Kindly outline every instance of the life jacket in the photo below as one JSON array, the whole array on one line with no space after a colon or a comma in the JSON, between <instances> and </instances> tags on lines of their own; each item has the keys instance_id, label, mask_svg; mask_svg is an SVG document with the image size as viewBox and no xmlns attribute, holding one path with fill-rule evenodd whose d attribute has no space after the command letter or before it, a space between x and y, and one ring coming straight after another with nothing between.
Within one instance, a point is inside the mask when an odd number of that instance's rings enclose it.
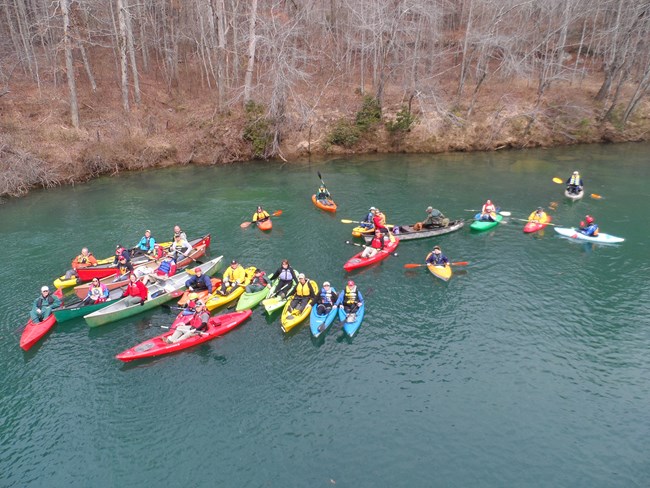
<instances>
[{"instance_id":1,"label":"life jacket","mask_svg":"<svg viewBox=\"0 0 650 488\"><path fill-rule=\"evenodd\" d=\"M44 300L46 301L48 305L52 305L54 301L54 297L53 299L52 295L48 295L46 299ZM43 304L44 301L42 296L38 298L37 303L37 308L42 308Z\"/></svg>"},{"instance_id":2,"label":"life jacket","mask_svg":"<svg viewBox=\"0 0 650 488\"><path fill-rule=\"evenodd\" d=\"M309 297L316 288L315 283L312 281L306 280L304 284L300 283L297 284L295 294L300 297Z\"/></svg>"},{"instance_id":3,"label":"life jacket","mask_svg":"<svg viewBox=\"0 0 650 488\"><path fill-rule=\"evenodd\" d=\"M76 259L76 262L79 264L87 264L85 263L89 262L89 257L93 255L90 252L87 257L82 254L78 255Z\"/></svg>"},{"instance_id":4,"label":"life jacket","mask_svg":"<svg viewBox=\"0 0 650 488\"><path fill-rule=\"evenodd\" d=\"M349 286L346 286L345 291L345 298L344 300L346 304L350 304L357 303L358 301L358 295L356 286L352 291Z\"/></svg>"},{"instance_id":5,"label":"life jacket","mask_svg":"<svg viewBox=\"0 0 650 488\"><path fill-rule=\"evenodd\" d=\"M106 290L106 286L104 284L100 284L100 286L92 286L89 290L89 296L97 303L101 303L106 301L106 298L104 296L104 291Z\"/></svg>"},{"instance_id":6,"label":"life jacket","mask_svg":"<svg viewBox=\"0 0 650 488\"><path fill-rule=\"evenodd\" d=\"M569 182L569 185L578 186L580 185L580 181L581 179L579 174L577 175L572 175Z\"/></svg>"},{"instance_id":7,"label":"life jacket","mask_svg":"<svg viewBox=\"0 0 650 488\"><path fill-rule=\"evenodd\" d=\"M335 291L331 286L328 292L323 287L320 292L321 302L327 304L333 304L333 300L332 297L335 292Z\"/></svg>"},{"instance_id":8,"label":"life jacket","mask_svg":"<svg viewBox=\"0 0 650 488\"><path fill-rule=\"evenodd\" d=\"M435 253L431 253L430 255L431 262L432 260L431 264L436 265L443 265L444 263L444 258L445 258L443 254L436 255Z\"/></svg>"},{"instance_id":9,"label":"life jacket","mask_svg":"<svg viewBox=\"0 0 650 488\"><path fill-rule=\"evenodd\" d=\"M151 237L148 237L144 236L145 241L144 244L145 249L144 250L148 251L150 249L150 245Z\"/></svg>"},{"instance_id":10,"label":"life jacket","mask_svg":"<svg viewBox=\"0 0 650 488\"><path fill-rule=\"evenodd\" d=\"M371 242L371 247L377 249L383 249L384 245L384 241L383 236L381 237L375 237Z\"/></svg>"},{"instance_id":11,"label":"life jacket","mask_svg":"<svg viewBox=\"0 0 650 488\"><path fill-rule=\"evenodd\" d=\"M267 286L268 283L264 277L266 273L263 271L261 271L259 276L256 276L252 279L250 284L265 286Z\"/></svg>"},{"instance_id":12,"label":"life jacket","mask_svg":"<svg viewBox=\"0 0 650 488\"><path fill-rule=\"evenodd\" d=\"M261 213L255 212L255 214L253 216L253 221L259 221L268 218L269 216L268 212L264 211L260 212Z\"/></svg>"},{"instance_id":13,"label":"life jacket","mask_svg":"<svg viewBox=\"0 0 650 488\"><path fill-rule=\"evenodd\" d=\"M194 316L190 319L189 324L191 326L198 330L202 330L207 329L207 320L206 323L206 327L203 327L203 321L202 316L206 314L207 314L206 310L201 312L194 312ZM208 316L209 318L209 313Z\"/></svg>"},{"instance_id":14,"label":"life jacket","mask_svg":"<svg viewBox=\"0 0 650 488\"><path fill-rule=\"evenodd\" d=\"M118 266L118 275L121 276L128 274L131 272L132 272L132 267L128 266L128 262L127 264Z\"/></svg>"},{"instance_id":15,"label":"life jacket","mask_svg":"<svg viewBox=\"0 0 650 488\"><path fill-rule=\"evenodd\" d=\"M160 265L157 270L157 274L162 275L166 275L164 274L171 276L170 272L172 268L172 261L168 259L164 259Z\"/></svg>"},{"instance_id":16,"label":"life jacket","mask_svg":"<svg viewBox=\"0 0 650 488\"><path fill-rule=\"evenodd\" d=\"M285 269L283 267L279 275L279 279L283 281L289 281L293 280L293 271L291 267L290 266Z\"/></svg>"},{"instance_id":17,"label":"life jacket","mask_svg":"<svg viewBox=\"0 0 650 488\"><path fill-rule=\"evenodd\" d=\"M484 204L482 208L482 213L485 214L491 214L495 212L496 210L496 206L495 208L494 204Z\"/></svg>"},{"instance_id":18,"label":"life jacket","mask_svg":"<svg viewBox=\"0 0 650 488\"><path fill-rule=\"evenodd\" d=\"M154 257L158 259L163 257L163 250L161 246L157 244L154 247Z\"/></svg>"}]
</instances>

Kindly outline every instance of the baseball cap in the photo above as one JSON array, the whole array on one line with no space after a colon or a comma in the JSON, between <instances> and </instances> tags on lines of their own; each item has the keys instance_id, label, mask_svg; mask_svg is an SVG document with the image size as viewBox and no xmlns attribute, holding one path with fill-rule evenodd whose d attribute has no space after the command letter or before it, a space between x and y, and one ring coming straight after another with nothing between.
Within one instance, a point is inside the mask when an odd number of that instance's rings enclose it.
<instances>
[{"instance_id":1,"label":"baseball cap","mask_svg":"<svg viewBox=\"0 0 650 488\"><path fill-rule=\"evenodd\" d=\"M355 285L354 281L350 280L347 282L347 286L351 286L349 287L355 286Z\"/></svg>"},{"instance_id":2,"label":"baseball cap","mask_svg":"<svg viewBox=\"0 0 650 488\"><path fill-rule=\"evenodd\" d=\"M236 260L234 258L231 262L231 266L233 264L238 264Z\"/></svg>"},{"instance_id":3,"label":"baseball cap","mask_svg":"<svg viewBox=\"0 0 650 488\"><path fill-rule=\"evenodd\" d=\"M298 276L298 279L303 279L305 278L305 274L304 273L300 273Z\"/></svg>"},{"instance_id":4,"label":"baseball cap","mask_svg":"<svg viewBox=\"0 0 650 488\"><path fill-rule=\"evenodd\" d=\"M330 283L331 282L325 281L323 284L323 286L331 286Z\"/></svg>"},{"instance_id":5,"label":"baseball cap","mask_svg":"<svg viewBox=\"0 0 650 488\"><path fill-rule=\"evenodd\" d=\"M49 287L46 285L45 285L41 287L41 292L46 291L50 292L49 291Z\"/></svg>"},{"instance_id":6,"label":"baseball cap","mask_svg":"<svg viewBox=\"0 0 650 488\"><path fill-rule=\"evenodd\" d=\"M429 206L428 208L427 206L426 212L429 212L433 210L433 207Z\"/></svg>"},{"instance_id":7,"label":"baseball cap","mask_svg":"<svg viewBox=\"0 0 650 488\"><path fill-rule=\"evenodd\" d=\"M377 208L373 206L371 206L369 210L370 211L377 210Z\"/></svg>"}]
</instances>

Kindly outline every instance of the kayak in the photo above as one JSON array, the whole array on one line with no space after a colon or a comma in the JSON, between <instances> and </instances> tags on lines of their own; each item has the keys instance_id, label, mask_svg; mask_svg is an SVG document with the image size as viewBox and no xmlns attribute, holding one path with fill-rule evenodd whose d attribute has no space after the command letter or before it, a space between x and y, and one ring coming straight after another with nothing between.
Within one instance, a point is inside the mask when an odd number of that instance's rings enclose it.
<instances>
[{"instance_id":1,"label":"kayak","mask_svg":"<svg viewBox=\"0 0 650 488\"><path fill-rule=\"evenodd\" d=\"M470 225L470 229L476 231L484 231L495 227L503 220L503 216L497 214L494 221L486 221L476 220Z\"/></svg>"},{"instance_id":2,"label":"kayak","mask_svg":"<svg viewBox=\"0 0 650 488\"><path fill-rule=\"evenodd\" d=\"M335 202L331 199L316 199L315 193L311 198L313 203L316 207L325 211L332 212L336 212L337 206Z\"/></svg>"},{"instance_id":3,"label":"kayak","mask_svg":"<svg viewBox=\"0 0 650 488\"><path fill-rule=\"evenodd\" d=\"M66 280L64 275L54 280L53 284L56 289L63 289L78 285L79 281L75 275Z\"/></svg>"},{"instance_id":4,"label":"kayak","mask_svg":"<svg viewBox=\"0 0 650 488\"><path fill-rule=\"evenodd\" d=\"M443 281L447 281L451 278L452 274L452 270L451 266L443 266L428 264L427 266L430 272L435 276L443 280Z\"/></svg>"},{"instance_id":5,"label":"kayak","mask_svg":"<svg viewBox=\"0 0 650 488\"><path fill-rule=\"evenodd\" d=\"M399 238L394 237L392 241L387 242L383 250L379 250L374 256L367 258L361 258L362 251L355 255L346 262L343 267L345 271L349 271L374 264L385 259L392 254L399 244Z\"/></svg>"},{"instance_id":6,"label":"kayak","mask_svg":"<svg viewBox=\"0 0 650 488\"><path fill-rule=\"evenodd\" d=\"M96 277L99 278L103 278L115 275L116 267L112 263L80 268L76 270L80 280L84 282L89 281ZM131 259L131 263L135 269L139 266L156 261L153 257L146 255L137 255ZM210 236L209 234L201 238L195 239L188 242L194 247L205 244L206 249L210 244Z\"/></svg>"},{"instance_id":7,"label":"kayak","mask_svg":"<svg viewBox=\"0 0 650 488\"><path fill-rule=\"evenodd\" d=\"M533 233L545 228L548 223L552 221L552 217L548 215L543 221L537 222L530 221L525 224L523 230L524 233Z\"/></svg>"},{"instance_id":8,"label":"kayak","mask_svg":"<svg viewBox=\"0 0 650 488\"><path fill-rule=\"evenodd\" d=\"M237 299L244 293L246 284L249 284L254 275L256 268L254 267L249 267L245 269L246 277L244 283L230 288L226 295L222 295L218 293L216 288L205 303L206 307L210 311L227 304Z\"/></svg>"},{"instance_id":9,"label":"kayak","mask_svg":"<svg viewBox=\"0 0 650 488\"><path fill-rule=\"evenodd\" d=\"M574 201L578 200L582 198L584 194L584 189L579 192L580 193L574 194L576 193L569 193L569 191L565 189L564 196Z\"/></svg>"},{"instance_id":10,"label":"kayak","mask_svg":"<svg viewBox=\"0 0 650 488\"><path fill-rule=\"evenodd\" d=\"M250 317L252 313L249 309L245 311L235 312L212 317L208 320L208 330L179 342L169 344L163 341L163 338L170 336L175 331L171 331L143 342L116 355L116 359L126 362L139 359L164 355L192 347L199 344L206 342L229 332ZM177 319L174 323L184 323Z\"/></svg>"},{"instance_id":11,"label":"kayak","mask_svg":"<svg viewBox=\"0 0 650 488\"><path fill-rule=\"evenodd\" d=\"M311 300L302 310L299 314L293 313L289 313L289 308L292 300L287 300L282 312L281 320L281 324L282 330L286 333L292 329L306 319L306 317L310 314L312 307ZM296 312L295 310L292 312Z\"/></svg>"},{"instance_id":12,"label":"kayak","mask_svg":"<svg viewBox=\"0 0 650 488\"><path fill-rule=\"evenodd\" d=\"M449 225L445 227L422 228L421 230L415 230L413 226L406 225L404 226L397 226L393 227L393 232L395 236L399 237L400 241L426 238L450 233L460 229L464 226L464 220L454 220L449 222ZM363 237L367 244L371 242L375 235L364 235Z\"/></svg>"},{"instance_id":13,"label":"kayak","mask_svg":"<svg viewBox=\"0 0 650 488\"><path fill-rule=\"evenodd\" d=\"M204 303L208 297L209 293L207 289L197 291L192 291L186 290L183 294L180 300L177 302L179 306L184 306L190 301L189 296L194 293L198 296L194 300L199 300ZM211 278L212 290L221 285L221 279L217 278Z\"/></svg>"},{"instance_id":14,"label":"kayak","mask_svg":"<svg viewBox=\"0 0 650 488\"><path fill-rule=\"evenodd\" d=\"M289 289L284 292L284 297L275 294L277 285L279 284L279 280L276 280L272 285L269 291L268 297L266 299L262 300L262 304L265 310L268 315L272 314L275 311L283 307L287 301L287 297L291 296L295 288L296 284L294 283ZM299 273L298 271L294 270L297 276Z\"/></svg>"},{"instance_id":15,"label":"kayak","mask_svg":"<svg viewBox=\"0 0 650 488\"><path fill-rule=\"evenodd\" d=\"M45 335L50 331L55 324L57 319L53 312L46 319L40 322L33 322L30 318L23 331L20 340L20 347L26 351L28 350ZM62 296L62 292L59 288L54 294L61 299Z\"/></svg>"},{"instance_id":16,"label":"kayak","mask_svg":"<svg viewBox=\"0 0 650 488\"><path fill-rule=\"evenodd\" d=\"M180 291L185 288L185 283L190 276L189 271L184 271L169 278L158 282L148 287L148 298L143 304L129 305L126 303L127 298L121 299L114 302L108 306L92 313L84 316L84 318L90 327L96 327L135 315L153 308L180 295ZM211 275L217 272L222 263L223 256L220 256L199 266L204 274Z\"/></svg>"},{"instance_id":17,"label":"kayak","mask_svg":"<svg viewBox=\"0 0 650 488\"><path fill-rule=\"evenodd\" d=\"M196 262L196 260L204 256L211 240L210 233L202 238L196 239L189 243L194 247L190 252L188 257L181 258L176 264L177 270L181 270L185 267ZM128 279L122 280L115 282L115 267L112 267L113 273L110 275L100 279L100 283L106 285L109 290L122 287L128 283ZM143 275L154 271L161 264L156 260L134 267L138 274ZM86 283L74 287L75 292L80 299L84 299L87 295L90 284Z\"/></svg>"},{"instance_id":18,"label":"kayak","mask_svg":"<svg viewBox=\"0 0 650 488\"><path fill-rule=\"evenodd\" d=\"M86 315L101 309L109 305L114 301L122 297L123 290L119 288L110 291L108 299L104 302L98 303L97 304L83 305L81 301L65 306L57 308L53 312L56 318L57 322L62 322Z\"/></svg>"},{"instance_id":19,"label":"kayak","mask_svg":"<svg viewBox=\"0 0 650 488\"><path fill-rule=\"evenodd\" d=\"M258 228L263 231L270 231L272 228L272 222L270 218L265 219L265 220L256 222Z\"/></svg>"},{"instance_id":20,"label":"kayak","mask_svg":"<svg viewBox=\"0 0 650 488\"><path fill-rule=\"evenodd\" d=\"M317 337L328 329L338 315L338 311L337 307L333 307L328 314L322 315L318 313L318 306L314 306L311 311L310 316L310 329L313 336Z\"/></svg>"},{"instance_id":21,"label":"kayak","mask_svg":"<svg viewBox=\"0 0 650 488\"><path fill-rule=\"evenodd\" d=\"M269 285L259 291L250 293L244 292L238 302L236 308L237 311L251 309L267 298L272 288L273 284ZM277 283L277 279L276 281L274 283Z\"/></svg>"},{"instance_id":22,"label":"kayak","mask_svg":"<svg viewBox=\"0 0 650 488\"><path fill-rule=\"evenodd\" d=\"M364 316L365 312L365 300L355 314L347 314L342 306L338 309L338 313L339 319L344 325L343 326L344 331L351 337L356 333L360 326Z\"/></svg>"},{"instance_id":23,"label":"kayak","mask_svg":"<svg viewBox=\"0 0 650 488\"><path fill-rule=\"evenodd\" d=\"M608 244L612 244L624 242L625 239L607 234L603 233L600 233L596 236L588 236L583 234L577 230L573 228L569 228L555 227L555 231L562 236L570 238L592 242L603 243Z\"/></svg>"}]
</instances>

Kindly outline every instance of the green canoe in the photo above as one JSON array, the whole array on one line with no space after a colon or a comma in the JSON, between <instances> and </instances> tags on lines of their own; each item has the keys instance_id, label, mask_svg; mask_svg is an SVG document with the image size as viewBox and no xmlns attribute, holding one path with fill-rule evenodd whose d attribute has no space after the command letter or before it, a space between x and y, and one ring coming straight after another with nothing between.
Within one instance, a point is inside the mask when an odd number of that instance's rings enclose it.
<instances>
[{"instance_id":1,"label":"green canoe","mask_svg":"<svg viewBox=\"0 0 650 488\"><path fill-rule=\"evenodd\" d=\"M57 322L62 322L87 315L110 305L118 299L122 297L123 288L118 288L110 291L107 301L101 303L83 306L82 301L78 301L70 305L64 306L53 310L53 314L55 315Z\"/></svg>"},{"instance_id":2,"label":"green canoe","mask_svg":"<svg viewBox=\"0 0 650 488\"><path fill-rule=\"evenodd\" d=\"M129 317L147 310L152 309L165 302L178 297L177 293L185 288L185 283L191 275L186 271L154 284L149 287L149 297L143 304L129 305L126 303L126 299L120 299L103 308L88 315L85 315L84 318L90 327L96 327L125 318ZM218 271L222 263L223 256L220 256L199 266L204 274L211 276Z\"/></svg>"},{"instance_id":3,"label":"green canoe","mask_svg":"<svg viewBox=\"0 0 650 488\"><path fill-rule=\"evenodd\" d=\"M241 311L254 308L256 306L262 301L267 298L272 287L273 287L277 284L277 280L276 280L268 286L257 292L251 293L245 292L240 298L238 302L236 307L236 311Z\"/></svg>"},{"instance_id":4,"label":"green canoe","mask_svg":"<svg viewBox=\"0 0 650 488\"><path fill-rule=\"evenodd\" d=\"M492 228L497 226L502 220L503 216L497 214L494 221L484 221L476 220L470 225L470 229L476 231L484 231Z\"/></svg>"}]
</instances>

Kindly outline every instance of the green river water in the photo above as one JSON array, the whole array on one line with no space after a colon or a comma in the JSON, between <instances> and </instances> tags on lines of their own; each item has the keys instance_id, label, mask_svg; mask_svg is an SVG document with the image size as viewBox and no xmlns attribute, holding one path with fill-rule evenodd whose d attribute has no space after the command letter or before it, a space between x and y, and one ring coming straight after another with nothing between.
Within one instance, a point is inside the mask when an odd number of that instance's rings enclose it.
<instances>
[{"instance_id":1,"label":"green river water","mask_svg":"<svg viewBox=\"0 0 650 488\"><path fill-rule=\"evenodd\" d=\"M649 144L635 144L473 154L429 155L387 155L299 164L253 163L221 167L184 167L121 175L76 186L38 192L0 205L4 266L0 268L0 487L121 487L160 486L183 487L455 487L486 486L645 487L650 485L650 261L648 245ZM111 254L116 244L134 245L148 227L159 240L168 240L176 223L191 237L212 233L211 253L274 271L283 257L308 276L340 287L352 275L366 297L366 319L354 339L345 337L338 323L323 339L312 340L307 323L284 335L277 316L271 321L256 309L251 320L223 337L174 355L125 365L114 358L117 353L161 332L174 316L161 308L90 331L82 319L60 324L28 353L18 348L20 330L40 286L65 271L85 244L100 258ZM359 249L345 244L352 227L339 219L360 219L372 204L384 210L390 223L405 224L424 219L426 206L433 205L452 218L470 218L487 197L522 219L537 206L558 202L553 221L570 227L591 213L604 232L627 238L620 246L584 244L557 236L550 226L541 234L523 235L521 222L512 219L490 231L474 234L467 227L438 239L404 242L384 263L347 275L341 265ZM422 261L435 243L454 261L470 261L445 284L423 269L407 270L402 265ZM588 192L604 196L570 203L552 177L565 177L580 168ZM260 202L270 211L283 210L270 234L240 227ZM317 210L309 200L319 181L319 170L340 207L336 216Z\"/></svg>"}]
</instances>

